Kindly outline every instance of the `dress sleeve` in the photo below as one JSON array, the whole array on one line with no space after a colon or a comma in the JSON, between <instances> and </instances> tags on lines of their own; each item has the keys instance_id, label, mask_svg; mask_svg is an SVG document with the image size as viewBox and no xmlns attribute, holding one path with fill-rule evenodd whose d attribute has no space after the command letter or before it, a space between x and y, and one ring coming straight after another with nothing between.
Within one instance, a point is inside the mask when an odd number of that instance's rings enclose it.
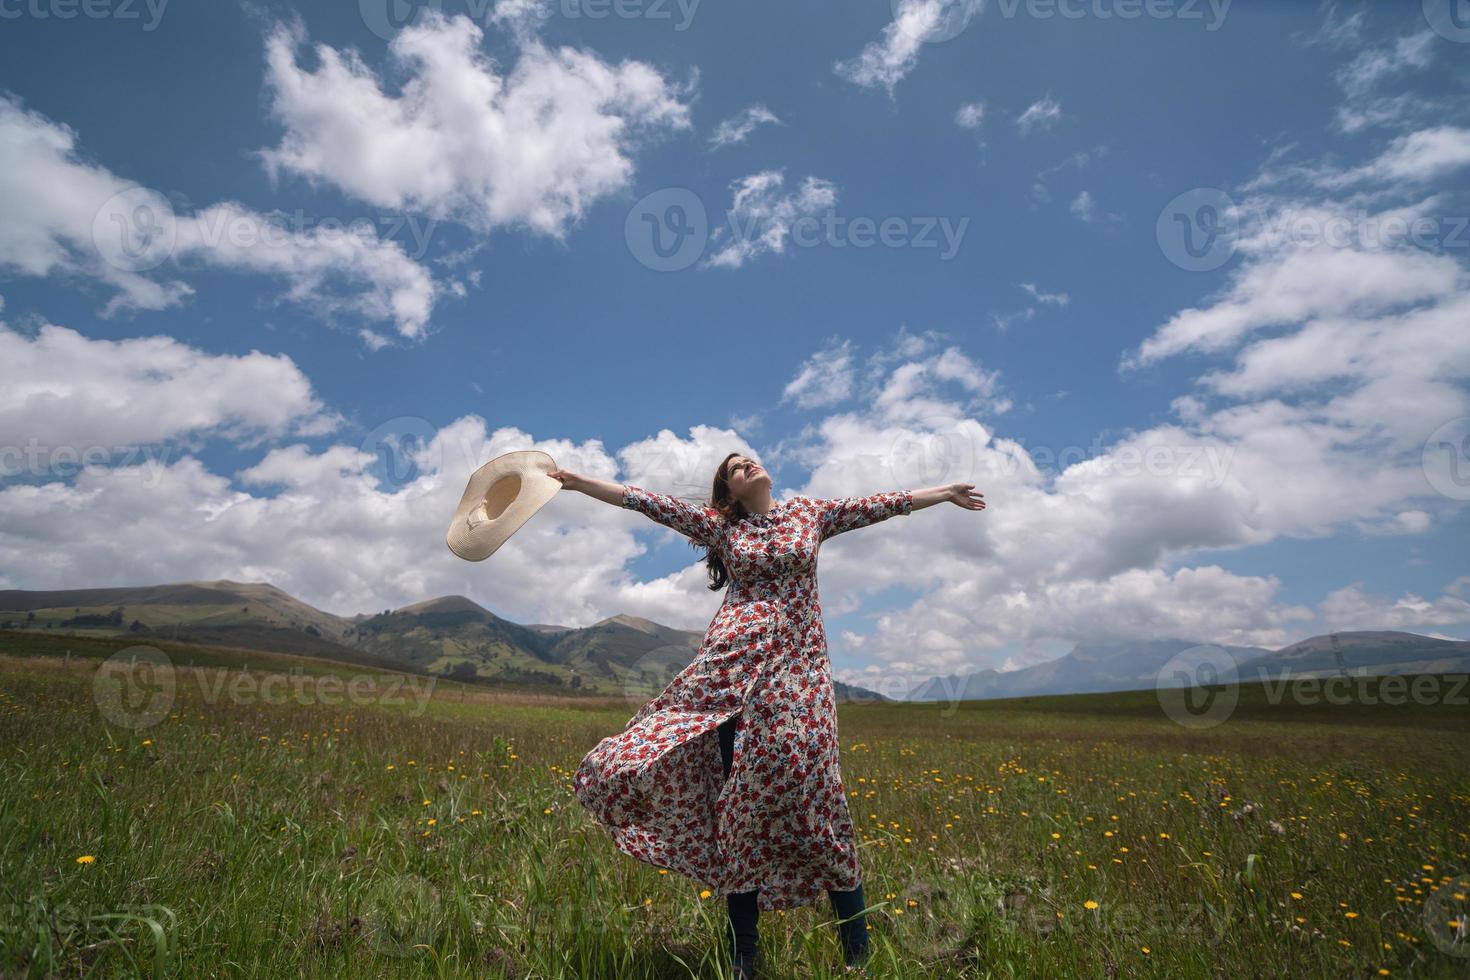
<instances>
[{"instance_id":1,"label":"dress sleeve","mask_svg":"<svg viewBox=\"0 0 1470 980\"><path fill-rule=\"evenodd\" d=\"M690 538L712 547L716 546L724 519L716 509L707 505L697 505L672 496L645 489L626 483L623 487L622 508L635 510L668 527Z\"/></svg>"},{"instance_id":2,"label":"dress sleeve","mask_svg":"<svg viewBox=\"0 0 1470 980\"><path fill-rule=\"evenodd\" d=\"M886 520L891 517L910 514L912 510L912 492L908 490L896 490L867 495L815 500L818 509L820 540Z\"/></svg>"}]
</instances>

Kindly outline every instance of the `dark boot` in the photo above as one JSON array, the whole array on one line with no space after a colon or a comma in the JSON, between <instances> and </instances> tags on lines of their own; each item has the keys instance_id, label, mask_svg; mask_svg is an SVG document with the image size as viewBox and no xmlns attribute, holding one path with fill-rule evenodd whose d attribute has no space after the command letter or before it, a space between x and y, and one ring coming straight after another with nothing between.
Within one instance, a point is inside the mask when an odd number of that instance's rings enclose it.
<instances>
[{"instance_id":1,"label":"dark boot","mask_svg":"<svg viewBox=\"0 0 1470 980\"><path fill-rule=\"evenodd\" d=\"M758 976L759 957L758 952L758 922L759 910L757 902L758 890L727 894L728 924L727 938L734 975L738 980L755 980Z\"/></svg>"},{"instance_id":2,"label":"dark boot","mask_svg":"<svg viewBox=\"0 0 1470 980\"><path fill-rule=\"evenodd\" d=\"M838 920L837 925L844 958L844 965L851 968L860 968L867 963L870 953L864 910L866 906L861 882L856 888L848 891L828 891L829 897Z\"/></svg>"}]
</instances>

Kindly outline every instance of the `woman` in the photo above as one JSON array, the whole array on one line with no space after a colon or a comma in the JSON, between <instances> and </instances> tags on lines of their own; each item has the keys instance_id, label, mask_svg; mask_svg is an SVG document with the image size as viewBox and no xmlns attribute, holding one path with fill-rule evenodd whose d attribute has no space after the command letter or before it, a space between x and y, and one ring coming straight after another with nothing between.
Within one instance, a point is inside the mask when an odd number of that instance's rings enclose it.
<instances>
[{"instance_id":1,"label":"woman","mask_svg":"<svg viewBox=\"0 0 1470 980\"><path fill-rule=\"evenodd\" d=\"M722 461L714 476L710 505L696 505L665 494L558 470L551 473L566 488L642 513L705 547L710 590L729 587L693 661L634 715L622 732L603 739L584 757L572 781L577 798L612 834L618 849L639 859L680 873L727 897L731 954L738 977L755 975L758 911L810 905L827 892L837 915L846 966L858 968L868 956L864 898L854 830L841 782L834 692L815 578L819 544L830 537L945 501L973 510L984 510L983 496L966 483L827 500L797 495L775 502L768 471L748 457L733 452Z\"/></svg>"}]
</instances>

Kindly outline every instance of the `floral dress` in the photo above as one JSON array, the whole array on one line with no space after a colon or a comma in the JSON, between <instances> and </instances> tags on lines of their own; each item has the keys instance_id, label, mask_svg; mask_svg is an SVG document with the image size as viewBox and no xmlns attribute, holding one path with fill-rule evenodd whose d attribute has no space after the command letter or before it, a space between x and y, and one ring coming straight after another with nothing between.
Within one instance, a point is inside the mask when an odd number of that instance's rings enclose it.
<instances>
[{"instance_id":1,"label":"floral dress","mask_svg":"<svg viewBox=\"0 0 1470 980\"><path fill-rule=\"evenodd\" d=\"M835 535L912 512L912 492L904 490L833 499L796 496L773 504L769 513L729 522L715 509L625 484L621 504L716 550L731 581L694 660L631 718L622 732L603 738L582 760L573 778L574 793L624 853L702 883L717 896L759 888L759 909L789 908L814 903L828 890L851 890L861 882L858 851L840 772L834 690L817 589L817 557L820 543ZM738 715L730 774L725 779L716 727Z\"/></svg>"}]
</instances>

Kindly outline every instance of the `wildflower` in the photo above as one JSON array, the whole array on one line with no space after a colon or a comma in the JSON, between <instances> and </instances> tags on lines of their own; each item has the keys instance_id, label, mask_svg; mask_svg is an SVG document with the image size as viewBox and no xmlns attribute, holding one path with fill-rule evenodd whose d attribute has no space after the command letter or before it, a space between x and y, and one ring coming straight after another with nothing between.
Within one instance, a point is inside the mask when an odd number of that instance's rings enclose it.
<instances>
[{"instance_id":1,"label":"wildflower","mask_svg":"<svg viewBox=\"0 0 1470 980\"><path fill-rule=\"evenodd\" d=\"M95 863L96 859L94 855L83 855L76 858L76 863L82 865L91 864Z\"/></svg>"}]
</instances>

